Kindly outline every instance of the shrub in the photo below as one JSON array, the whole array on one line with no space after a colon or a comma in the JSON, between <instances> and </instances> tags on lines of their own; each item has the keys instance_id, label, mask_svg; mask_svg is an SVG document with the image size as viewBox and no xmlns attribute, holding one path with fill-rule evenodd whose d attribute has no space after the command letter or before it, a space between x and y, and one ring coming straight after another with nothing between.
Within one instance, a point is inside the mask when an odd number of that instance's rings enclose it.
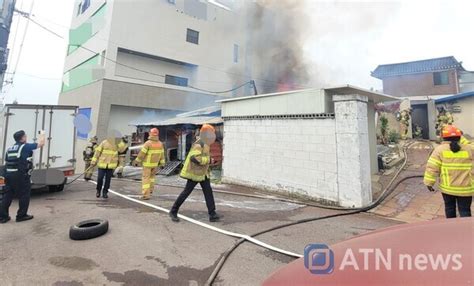
<instances>
[{"instance_id":1,"label":"shrub","mask_svg":"<svg viewBox=\"0 0 474 286\"><path fill-rule=\"evenodd\" d=\"M391 143L398 143L400 139L400 134L394 130L390 130L389 134L388 135L388 142Z\"/></svg>"},{"instance_id":2,"label":"shrub","mask_svg":"<svg viewBox=\"0 0 474 286\"><path fill-rule=\"evenodd\" d=\"M386 144L387 142L387 138L388 124L388 120L386 116L384 115L383 114L380 118L380 122L381 122L380 126L381 138L382 144Z\"/></svg>"}]
</instances>

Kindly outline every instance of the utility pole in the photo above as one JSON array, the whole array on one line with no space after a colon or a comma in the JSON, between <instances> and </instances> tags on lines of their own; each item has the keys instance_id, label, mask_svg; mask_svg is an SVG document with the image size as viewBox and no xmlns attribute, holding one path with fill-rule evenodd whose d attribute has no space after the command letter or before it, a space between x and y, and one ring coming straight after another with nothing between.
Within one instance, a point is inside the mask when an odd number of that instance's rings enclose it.
<instances>
[{"instance_id":1,"label":"utility pole","mask_svg":"<svg viewBox=\"0 0 474 286\"><path fill-rule=\"evenodd\" d=\"M9 51L8 50L8 41L15 5L16 0L5 0L0 2L0 94L3 89L4 80L5 76L5 73L7 69L7 64Z\"/></svg>"}]
</instances>

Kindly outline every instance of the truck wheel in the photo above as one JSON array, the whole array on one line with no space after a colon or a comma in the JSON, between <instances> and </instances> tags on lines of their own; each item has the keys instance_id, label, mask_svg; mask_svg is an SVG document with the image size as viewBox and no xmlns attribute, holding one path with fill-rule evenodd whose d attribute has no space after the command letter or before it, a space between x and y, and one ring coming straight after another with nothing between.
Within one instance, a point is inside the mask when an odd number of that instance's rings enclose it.
<instances>
[{"instance_id":1,"label":"truck wheel","mask_svg":"<svg viewBox=\"0 0 474 286\"><path fill-rule=\"evenodd\" d=\"M48 186L50 192L60 192L64 190L64 186L65 186L63 183L62 185L58 185Z\"/></svg>"},{"instance_id":2,"label":"truck wheel","mask_svg":"<svg viewBox=\"0 0 474 286\"><path fill-rule=\"evenodd\" d=\"M100 236L108 232L109 225L107 220L97 219L91 219L93 220L88 220L80 222L70 228L69 235L72 240L82 240L91 239Z\"/></svg>"}]
</instances>

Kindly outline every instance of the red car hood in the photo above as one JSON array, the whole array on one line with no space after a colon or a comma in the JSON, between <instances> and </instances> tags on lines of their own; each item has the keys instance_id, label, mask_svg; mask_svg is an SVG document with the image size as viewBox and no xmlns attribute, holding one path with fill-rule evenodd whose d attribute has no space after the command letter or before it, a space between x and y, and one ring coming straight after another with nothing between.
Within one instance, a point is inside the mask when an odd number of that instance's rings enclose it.
<instances>
[{"instance_id":1,"label":"red car hood","mask_svg":"<svg viewBox=\"0 0 474 286\"><path fill-rule=\"evenodd\" d=\"M267 286L274 285L454 285L473 285L474 281L474 218L459 218L409 224L398 225L366 234L335 244L329 248L333 251L334 267L332 272L328 274L313 274L304 266L305 258L301 258L279 269L264 281L263 285ZM375 253L381 254L386 261L390 261L389 270L380 258ZM352 256L347 252L352 252ZM354 261L359 270L354 265Z\"/></svg>"}]
</instances>

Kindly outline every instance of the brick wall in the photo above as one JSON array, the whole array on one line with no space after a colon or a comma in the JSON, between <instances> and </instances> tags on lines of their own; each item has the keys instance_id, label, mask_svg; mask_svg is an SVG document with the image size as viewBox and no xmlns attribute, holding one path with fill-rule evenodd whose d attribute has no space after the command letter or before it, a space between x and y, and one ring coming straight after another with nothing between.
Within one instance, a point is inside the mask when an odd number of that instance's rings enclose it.
<instances>
[{"instance_id":1,"label":"brick wall","mask_svg":"<svg viewBox=\"0 0 474 286\"><path fill-rule=\"evenodd\" d=\"M406 96L429 95L437 95L454 94L458 93L457 88L457 74L455 70L451 70L449 73L449 85L434 85L433 77L433 73L425 73L405 75L389 77L383 79L383 89L385 94L396 96Z\"/></svg>"},{"instance_id":2,"label":"brick wall","mask_svg":"<svg viewBox=\"0 0 474 286\"><path fill-rule=\"evenodd\" d=\"M335 119L276 119L266 118L264 119L238 119L226 120L224 126L224 150L223 173L225 182L241 184L272 190L292 192L324 200L338 202Z\"/></svg>"}]
</instances>

